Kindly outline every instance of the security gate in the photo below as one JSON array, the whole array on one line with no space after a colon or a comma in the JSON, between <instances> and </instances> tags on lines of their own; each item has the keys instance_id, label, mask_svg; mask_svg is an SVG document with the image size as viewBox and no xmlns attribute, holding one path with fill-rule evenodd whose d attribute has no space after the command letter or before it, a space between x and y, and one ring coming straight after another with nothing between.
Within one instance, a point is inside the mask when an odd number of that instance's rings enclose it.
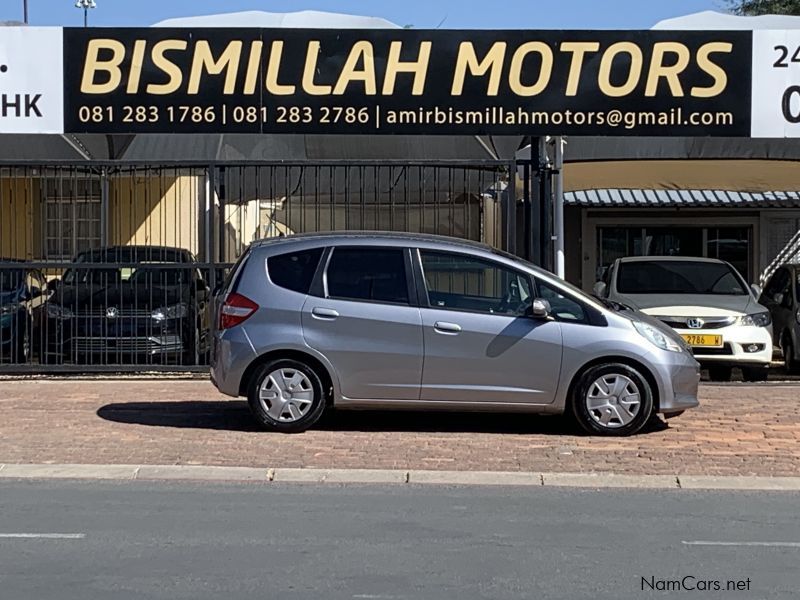
<instances>
[{"instance_id":1,"label":"security gate","mask_svg":"<svg viewBox=\"0 0 800 600\"><path fill-rule=\"evenodd\" d=\"M312 163L245 163L191 164L85 163L0 166L0 373L59 371L148 371L204 370L208 357L212 296L231 265L253 240L310 232L342 230L381 230L440 234L478 241L512 252L516 251L517 217L513 163L495 161L471 162L346 162Z\"/></svg>"}]
</instances>

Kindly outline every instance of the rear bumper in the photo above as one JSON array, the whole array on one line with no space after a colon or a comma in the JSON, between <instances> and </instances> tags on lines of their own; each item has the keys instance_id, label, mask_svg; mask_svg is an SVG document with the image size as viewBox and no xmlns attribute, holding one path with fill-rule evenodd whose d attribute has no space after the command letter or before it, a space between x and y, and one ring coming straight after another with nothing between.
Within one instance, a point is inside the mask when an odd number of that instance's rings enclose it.
<instances>
[{"instance_id":1,"label":"rear bumper","mask_svg":"<svg viewBox=\"0 0 800 600\"><path fill-rule=\"evenodd\" d=\"M221 393L234 397L239 397L243 378L247 368L257 356L249 339L246 334L244 327L236 327L222 332L215 332L212 344L210 373L212 382Z\"/></svg>"}]
</instances>

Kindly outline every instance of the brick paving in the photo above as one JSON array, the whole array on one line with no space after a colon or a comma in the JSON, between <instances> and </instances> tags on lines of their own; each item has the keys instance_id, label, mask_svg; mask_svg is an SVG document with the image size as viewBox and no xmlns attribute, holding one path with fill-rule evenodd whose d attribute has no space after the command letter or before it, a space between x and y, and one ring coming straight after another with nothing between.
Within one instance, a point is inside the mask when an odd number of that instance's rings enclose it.
<instances>
[{"instance_id":1,"label":"brick paving","mask_svg":"<svg viewBox=\"0 0 800 600\"><path fill-rule=\"evenodd\" d=\"M192 464L269 467L365 468L579 472L583 471L645 474L800 476L800 385L706 385L701 388L702 407L670 421L667 429L650 431L624 440L582 436L565 417L431 413L337 412L314 430L293 436L260 432L254 425L245 403L219 395L209 382L200 380L73 380L0 381L0 463Z\"/></svg>"}]
</instances>

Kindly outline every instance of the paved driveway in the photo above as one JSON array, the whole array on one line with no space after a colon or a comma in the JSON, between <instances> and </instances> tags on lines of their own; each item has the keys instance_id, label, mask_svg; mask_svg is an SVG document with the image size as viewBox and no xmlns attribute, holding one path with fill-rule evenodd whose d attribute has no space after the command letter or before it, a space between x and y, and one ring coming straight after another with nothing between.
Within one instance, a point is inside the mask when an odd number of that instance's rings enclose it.
<instances>
[{"instance_id":1,"label":"paved driveway","mask_svg":"<svg viewBox=\"0 0 800 600\"><path fill-rule=\"evenodd\" d=\"M362 413L340 412L329 417L318 429L300 435L278 435L256 430L245 403L219 395L209 382L196 380L61 380L0 381L0 463L202 464L271 467L368 468L569 472L586 471L646 474L749 475L800 475L800 385L706 385L701 388L702 407L669 422L668 429L647 432L627 439L592 438L580 434L567 419L556 417L436 413Z\"/></svg>"}]
</instances>

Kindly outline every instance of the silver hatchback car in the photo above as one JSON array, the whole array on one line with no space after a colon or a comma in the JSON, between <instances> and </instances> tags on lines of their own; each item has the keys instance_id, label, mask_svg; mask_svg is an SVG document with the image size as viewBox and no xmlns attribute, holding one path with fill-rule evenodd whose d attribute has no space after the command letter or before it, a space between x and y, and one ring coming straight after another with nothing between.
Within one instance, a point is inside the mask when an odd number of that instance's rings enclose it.
<instances>
[{"instance_id":1,"label":"silver hatchback car","mask_svg":"<svg viewBox=\"0 0 800 600\"><path fill-rule=\"evenodd\" d=\"M592 434L619 436L636 433L657 412L669 418L698 405L699 366L680 336L643 314L593 298L538 267L485 245L430 235L347 232L299 235L254 243L235 265L218 297L211 376L221 393L246 397L257 420L270 431L297 432L311 428L327 408L466 410L526 413L572 413L582 427Z\"/></svg>"}]
</instances>

